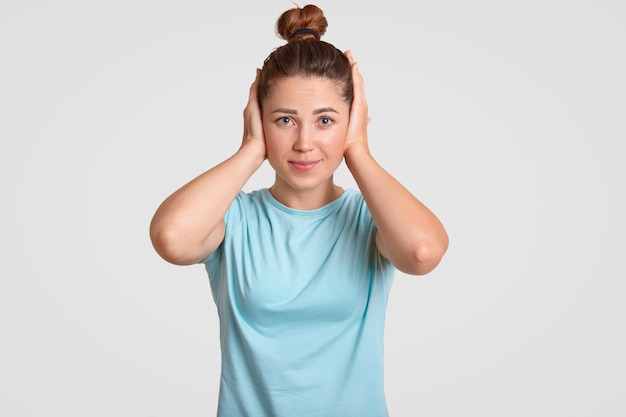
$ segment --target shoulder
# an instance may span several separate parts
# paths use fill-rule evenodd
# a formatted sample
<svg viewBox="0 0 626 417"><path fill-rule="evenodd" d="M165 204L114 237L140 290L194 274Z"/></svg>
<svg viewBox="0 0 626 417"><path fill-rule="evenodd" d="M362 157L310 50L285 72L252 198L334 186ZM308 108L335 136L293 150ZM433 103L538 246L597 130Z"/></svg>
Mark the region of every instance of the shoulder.
<svg viewBox="0 0 626 417"><path fill-rule="evenodd" d="M361 220L371 220L371 216L368 208L364 198L359 190L353 189L346 189L342 196L342 201L341 210L347 213L351 213L356 216Z"/></svg>
<svg viewBox="0 0 626 417"><path fill-rule="evenodd" d="M233 201L224 218L227 223L230 222L244 219L257 211L261 207L267 206L267 197L264 195L268 192L267 189L260 189L249 192L243 191L239 192Z"/></svg>

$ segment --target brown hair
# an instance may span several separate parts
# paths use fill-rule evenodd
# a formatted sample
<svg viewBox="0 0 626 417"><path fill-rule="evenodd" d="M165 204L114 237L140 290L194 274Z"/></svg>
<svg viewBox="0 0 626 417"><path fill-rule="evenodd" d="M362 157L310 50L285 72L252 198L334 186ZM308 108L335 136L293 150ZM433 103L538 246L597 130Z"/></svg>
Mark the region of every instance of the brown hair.
<svg viewBox="0 0 626 417"><path fill-rule="evenodd" d="M328 25L321 9L314 5L307 5L302 8L297 7L286 11L279 17L276 26L276 33L281 39L288 40L286 44L274 50L265 60L260 76L258 88L258 99L260 107L269 94L272 86L277 81L287 78L296 76L325 78L336 82L341 88L343 99L351 105L353 94L351 67L346 56L332 44L319 40L325 33ZM312 35L312 31L318 36Z"/></svg>

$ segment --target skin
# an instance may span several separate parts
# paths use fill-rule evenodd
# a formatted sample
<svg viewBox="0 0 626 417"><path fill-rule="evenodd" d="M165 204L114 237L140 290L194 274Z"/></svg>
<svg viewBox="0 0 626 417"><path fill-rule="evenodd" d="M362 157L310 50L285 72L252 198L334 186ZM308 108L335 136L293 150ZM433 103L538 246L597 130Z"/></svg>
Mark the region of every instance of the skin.
<svg viewBox="0 0 626 417"><path fill-rule="evenodd" d="M350 106L340 97L340 87L332 81L321 78L294 77L279 82L265 102L262 118L268 161L276 172L275 184L269 190L277 200L290 207L305 210L318 208L336 199L344 192L333 183L333 174L342 162L350 114Z"/></svg>
<svg viewBox="0 0 626 417"><path fill-rule="evenodd" d="M367 132L369 120L363 80L351 53L345 52L352 65L354 99L351 107L342 100L339 87L328 79L293 77L276 83L260 110L257 100L258 74L250 89L249 100L244 110L244 132L241 146L233 156L192 180L166 199L156 211L150 227L151 238L156 251L167 261L180 265L196 264L217 248L224 238L225 228L223 217L238 193L266 158L277 173L270 191L277 200L290 207L305 210L318 208L338 198L344 191L333 182L333 174L343 159L352 174L369 208L377 228L376 242L378 250L400 270L410 275L423 275L435 268L448 248L448 237L442 225L435 215L377 163L369 150Z"/></svg>

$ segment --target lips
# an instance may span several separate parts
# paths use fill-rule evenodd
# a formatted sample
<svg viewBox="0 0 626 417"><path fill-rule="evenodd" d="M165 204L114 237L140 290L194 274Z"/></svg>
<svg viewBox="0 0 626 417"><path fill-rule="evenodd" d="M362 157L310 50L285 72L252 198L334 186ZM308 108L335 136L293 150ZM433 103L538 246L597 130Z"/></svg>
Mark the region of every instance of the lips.
<svg viewBox="0 0 626 417"><path fill-rule="evenodd" d="M320 162L318 161L289 161L289 165L296 171L301 172L307 172L312 170Z"/></svg>

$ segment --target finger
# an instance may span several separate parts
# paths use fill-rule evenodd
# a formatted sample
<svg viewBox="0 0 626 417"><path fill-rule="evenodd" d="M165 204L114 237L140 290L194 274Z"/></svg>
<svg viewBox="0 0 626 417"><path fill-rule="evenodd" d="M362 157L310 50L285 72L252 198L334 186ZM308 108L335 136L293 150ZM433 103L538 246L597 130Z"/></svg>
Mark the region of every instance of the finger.
<svg viewBox="0 0 626 417"><path fill-rule="evenodd" d="M353 82L355 89L359 89L358 93L364 93L363 80L362 76L359 70L359 63L355 60L351 50L347 50L344 54L348 59L350 63L351 67Z"/></svg>
<svg viewBox="0 0 626 417"><path fill-rule="evenodd" d="M244 109L245 122L248 123L255 124L254 119L260 118L261 113L258 101L258 87L260 76L261 71L257 68L255 80L251 85L249 90L249 94L248 101ZM253 128L252 125L248 127Z"/></svg>
<svg viewBox="0 0 626 417"><path fill-rule="evenodd" d="M346 50L344 53L344 54L348 59L350 64L352 65L354 63L354 59L351 50Z"/></svg>
<svg viewBox="0 0 626 417"><path fill-rule="evenodd" d="M258 84L261 70L257 68L256 70L256 74L255 79L251 85L250 87L249 98L252 99L256 99L258 87Z"/></svg>
<svg viewBox="0 0 626 417"><path fill-rule="evenodd" d="M366 105L365 90L363 78L358 68L358 62L354 62L352 69L353 88L354 94L354 100L365 106Z"/></svg>

